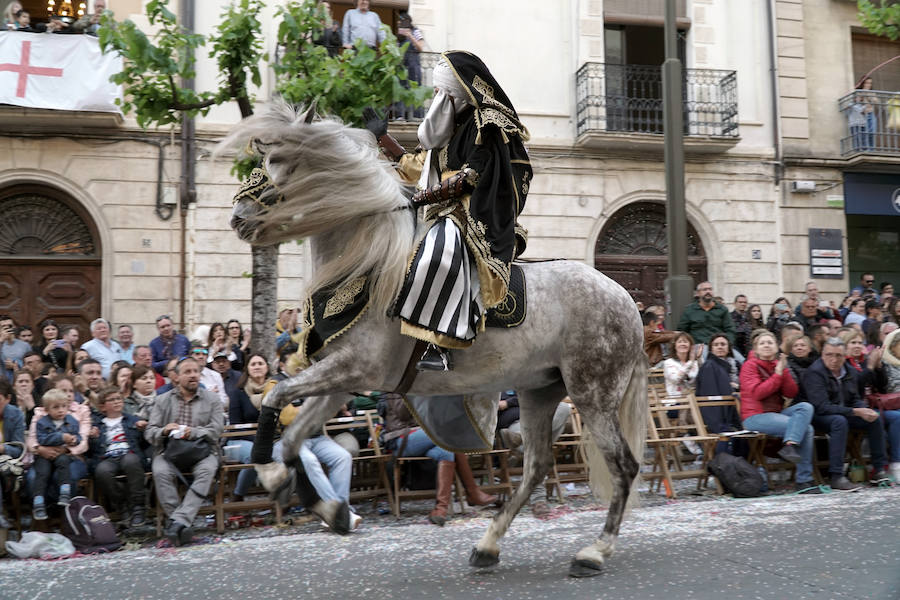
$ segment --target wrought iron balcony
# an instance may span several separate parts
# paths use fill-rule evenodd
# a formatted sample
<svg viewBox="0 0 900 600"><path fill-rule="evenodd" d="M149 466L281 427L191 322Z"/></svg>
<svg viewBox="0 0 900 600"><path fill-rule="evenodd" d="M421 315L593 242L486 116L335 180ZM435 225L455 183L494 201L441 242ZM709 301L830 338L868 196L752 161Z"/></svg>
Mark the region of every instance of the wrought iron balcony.
<svg viewBox="0 0 900 600"><path fill-rule="evenodd" d="M870 90L855 90L839 99L839 109L845 117L844 134L841 140L841 155L846 157L859 154L900 155L900 92L890 92Z"/></svg>
<svg viewBox="0 0 900 600"><path fill-rule="evenodd" d="M663 99L661 67L656 66L585 63L577 72L576 83L577 136L602 132L615 132L645 134L663 134ZM715 138L738 138L736 71L701 69L685 69L683 74L684 132L686 136L703 136Z"/></svg>

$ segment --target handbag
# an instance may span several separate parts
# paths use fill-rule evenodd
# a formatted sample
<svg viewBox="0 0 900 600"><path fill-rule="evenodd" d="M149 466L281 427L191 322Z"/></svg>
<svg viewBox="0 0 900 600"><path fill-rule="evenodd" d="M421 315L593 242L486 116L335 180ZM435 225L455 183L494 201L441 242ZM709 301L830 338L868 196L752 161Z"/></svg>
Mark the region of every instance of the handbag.
<svg viewBox="0 0 900 600"><path fill-rule="evenodd" d="M878 410L900 410L900 392L896 392L892 393L875 393L869 394L866 398L871 408Z"/></svg>
<svg viewBox="0 0 900 600"><path fill-rule="evenodd" d="M175 466L178 472L184 472L191 471L196 464L211 454L210 446L207 440L203 439L196 439L192 440L172 438L168 438L163 452L163 457Z"/></svg>
<svg viewBox="0 0 900 600"><path fill-rule="evenodd" d="M24 444L17 442L7 442L4 444L20 446L23 450L20 456L15 458L8 455L0 455L0 479L9 479L13 482L11 491L14 493L18 492L23 481L23 474L25 469L23 463L23 459L25 455L24 448ZM2 493L2 483L0 483L0 493Z"/></svg>

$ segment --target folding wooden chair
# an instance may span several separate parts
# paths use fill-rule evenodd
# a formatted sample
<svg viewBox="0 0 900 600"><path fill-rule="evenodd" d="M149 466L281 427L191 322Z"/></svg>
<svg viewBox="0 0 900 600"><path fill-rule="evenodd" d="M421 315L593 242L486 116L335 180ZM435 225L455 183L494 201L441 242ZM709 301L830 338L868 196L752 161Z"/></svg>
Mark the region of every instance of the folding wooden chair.
<svg viewBox="0 0 900 600"><path fill-rule="evenodd" d="M569 418L567 429L552 446L554 462L551 471L544 483L549 498L555 488L558 500L563 501L565 497L563 486L568 483L589 482L589 471L587 455L584 445L582 422L579 413L573 404Z"/></svg>
<svg viewBox="0 0 900 600"><path fill-rule="evenodd" d="M746 440L748 447L748 458L761 447L765 440L766 436L762 433L750 431L742 432L710 432L708 425L704 419L704 425L709 435L717 435L720 442L726 442L730 440L739 439ZM735 396L729 395L723 396L692 396L697 405L702 420L703 418L703 408L733 408L739 416L740 414L740 407L738 399ZM724 489L716 478L716 484L720 493L724 493Z"/></svg>
<svg viewBox="0 0 900 600"><path fill-rule="evenodd" d="M667 497L673 498L677 497L672 480L697 479L697 490L708 480L706 465L713 455L718 437L707 434L696 403L690 396L668 397L654 392L649 395L648 435L647 444L654 452L653 471L642 475L647 479L657 479L657 491L660 485L665 485ZM703 449L703 454L699 468L690 468L684 464L680 456L680 446L685 441L698 443ZM677 413L677 417L673 418L668 415L673 411Z"/></svg>
<svg viewBox="0 0 900 600"><path fill-rule="evenodd" d="M379 498L384 497L393 505L392 492L385 466L390 457L382 454L380 446L372 441L378 438L378 416L375 410L358 411L355 416L335 418L331 420L324 425L325 434L332 436L355 429L362 429L368 432L369 444L365 447L361 447L358 455L353 458L350 494L350 502L356 502L363 500L371 500L374 508Z"/></svg>

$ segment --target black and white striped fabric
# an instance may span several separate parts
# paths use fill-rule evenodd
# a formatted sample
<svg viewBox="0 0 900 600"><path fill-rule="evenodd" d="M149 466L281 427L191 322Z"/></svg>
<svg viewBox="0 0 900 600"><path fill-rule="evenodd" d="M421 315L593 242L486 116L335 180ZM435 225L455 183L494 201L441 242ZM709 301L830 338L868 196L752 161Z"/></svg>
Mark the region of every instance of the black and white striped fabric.
<svg viewBox="0 0 900 600"><path fill-rule="evenodd" d="M476 328L483 310L480 297L480 287L477 273L458 228L452 220L444 218L431 227L419 247L398 300L399 316L406 321L432 331L464 341L472 340L476 334Z"/></svg>

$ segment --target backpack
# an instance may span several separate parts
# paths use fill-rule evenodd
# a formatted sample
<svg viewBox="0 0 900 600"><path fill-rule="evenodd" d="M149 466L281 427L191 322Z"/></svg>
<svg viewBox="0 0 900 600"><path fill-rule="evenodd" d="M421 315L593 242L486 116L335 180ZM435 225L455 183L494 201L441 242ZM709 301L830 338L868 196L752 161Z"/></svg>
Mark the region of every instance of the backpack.
<svg viewBox="0 0 900 600"><path fill-rule="evenodd" d="M123 545L117 534L114 526L103 507L82 496L77 496L72 498L70 502L64 509L64 518L61 532L74 543L75 549L82 553L87 554L115 551Z"/></svg>
<svg viewBox="0 0 900 600"><path fill-rule="evenodd" d="M707 465L707 470L716 477L723 487L735 497L739 498L748 497L757 497L762 495L765 482L757 469L747 462L744 458L725 453L717 453Z"/></svg>

